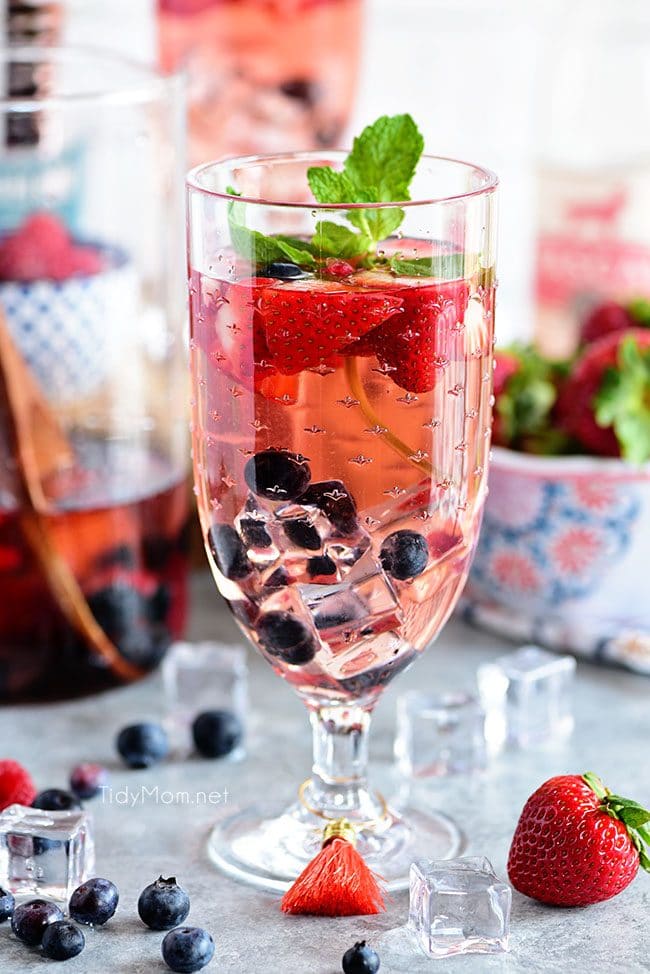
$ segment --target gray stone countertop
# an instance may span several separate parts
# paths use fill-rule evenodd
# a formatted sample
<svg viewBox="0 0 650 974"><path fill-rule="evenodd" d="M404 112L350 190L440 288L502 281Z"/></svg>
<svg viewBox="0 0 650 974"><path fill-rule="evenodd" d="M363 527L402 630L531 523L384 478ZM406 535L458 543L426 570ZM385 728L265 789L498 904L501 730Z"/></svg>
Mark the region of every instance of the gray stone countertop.
<svg viewBox="0 0 650 974"><path fill-rule="evenodd" d="M175 875L192 896L191 924L206 927L214 937L217 952L206 972L234 974L337 974L344 951L357 939L366 938L380 948L391 939L388 932L404 924L408 909L408 894L395 894L385 914L376 917L335 919L285 917L276 896L237 883L215 871L205 855L206 836L219 808L147 801L132 808L100 798L91 804L96 826L97 874L114 880L122 893L118 913L103 931L87 930L87 950L65 966L65 971L92 974L165 972L159 949L163 935L144 929L134 909L141 889L160 874ZM239 763L173 760L149 771L128 771L117 762L113 745L117 730L130 721L163 716L163 696L159 674L137 685L73 703L0 709L0 735L4 754L26 763L39 787L65 786L70 768L81 760L99 761L111 767L113 795L126 785L135 793L143 786L171 792L228 791L228 808L267 796L290 799L310 768L310 735L306 715L295 694L250 650L253 717L246 759ZM469 836L469 854L487 854L502 877L512 831L527 796L544 780L554 774L596 770L615 791L646 802L650 799L650 774L647 757L650 680L580 663L575 698L576 729L571 742L546 750L502 754L481 777L432 780L419 796L455 817ZM650 875L643 874L615 900L586 909L564 910L545 907L514 893L510 953L430 960L415 951L407 961L386 949L380 974L432 972L582 974L650 972ZM434 647L386 692L376 711L371 747L372 781L390 793L396 694L410 686L452 690L471 687L477 665L505 650L502 642L452 622ZM235 641L241 638L207 577L195 578L192 637ZM0 928L0 973L5 974L41 973L48 962L16 942L7 924Z"/></svg>

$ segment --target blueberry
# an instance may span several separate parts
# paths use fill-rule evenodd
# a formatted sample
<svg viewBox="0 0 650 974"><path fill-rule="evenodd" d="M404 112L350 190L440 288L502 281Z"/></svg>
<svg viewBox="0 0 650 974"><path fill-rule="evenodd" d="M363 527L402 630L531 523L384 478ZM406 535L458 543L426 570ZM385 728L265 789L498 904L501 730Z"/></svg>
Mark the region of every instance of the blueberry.
<svg viewBox="0 0 650 974"><path fill-rule="evenodd" d="M75 920L84 924L98 926L105 924L115 913L119 902L119 893L117 887L111 882L102 878L91 878L81 885L73 892L69 904L69 914Z"/></svg>
<svg viewBox="0 0 650 974"><path fill-rule="evenodd" d="M341 481L334 480L330 481L312 483L297 501L302 505L312 505L318 507L327 518L338 533L344 535L353 534L358 528L357 508L354 500Z"/></svg>
<svg viewBox="0 0 650 974"><path fill-rule="evenodd" d="M225 577L231 580L242 580L252 572L252 566L248 558L246 547L232 525L218 524L211 527L208 536L208 544L218 569Z"/></svg>
<svg viewBox="0 0 650 974"><path fill-rule="evenodd" d="M290 577L288 572L284 566L280 566L268 577L264 585L264 589L271 590L286 587L290 582Z"/></svg>
<svg viewBox="0 0 650 974"><path fill-rule="evenodd" d="M159 724L150 722L130 725L120 731L116 742L118 752L128 766L132 768L148 768L165 758L169 750L169 744L167 735L163 727Z"/></svg>
<svg viewBox="0 0 650 974"><path fill-rule="evenodd" d="M380 559L382 566L387 573L398 580L407 580L418 576L425 570L429 556L428 546L424 537L415 531L405 529L397 531L386 537L381 547L380 554Z"/></svg>
<svg viewBox="0 0 650 974"><path fill-rule="evenodd" d="M64 811L80 809L82 807L79 799L76 795L62 789L52 788L40 792L34 799L32 803L32 807L38 809L52 811Z"/></svg>
<svg viewBox="0 0 650 974"><path fill-rule="evenodd" d="M243 729L240 721L234 713L226 710L211 710L199 714L193 722L192 731L194 741L197 751L206 758L220 758L229 754L240 745L243 739Z"/></svg>
<svg viewBox="0 0 650 974"><path fill-rule="evenodd" d="M173 541L169 538L162 535L154 535L143 539L142 547L143 559L146 568L154 573L158 573L165 568L173 552L174 546Z"/></svg>
<svg viewBox="0 0 650 974"><path fill-rule="evenodd" d="M98 764L88 763L84 763L75 767L71 773L70 780L70 786L72 791L79 799L86 800L96 797L108 783L109 774L106 768Z"/></svg>
<svg viewBox="0 0 650 974"><path fill-rule="evenodd" d="M171 594L168 586L160 582L153 594L146 602L146 614L147 618L151 623L158 624L164 624L168 617L171 606Z"/></svg>
<svg viewBox="0 0 650 974"><path fill-rule="evenodd" d="M282 280L287 280L299 278L307 276L303 270L295 263L287 261L274 261L259 270L257 274L261 277L275 278Z"/></svg>
<svg viewBox="0 0 650 974"><path fill-rule="evenodd" d="M283 82L279 87L281 92L288 97L304 103L306 107L311 107L319 100L319 87L308 79L300 78L295 78Z"/></svg>
<svg viewBox="0 0 650 974"><path fill-rule="evenodd" d="M190 900L188 894L176 882L174 876L165 880L161 875L158 880L146 887L140 895L137 906L139 915L144 924L153 930L169 930L183 922L189 914L190 908Z"/></svg>
<svg viewBox="0 0 650 974"><path fill-rule="evenodd" d="M244 477L247 485L256 495L274 501L282 501L293 500L305 491L311 478L311 471L306 458L288 451L272 450L264 450L251 457L247 462L244 469Z"/></svg>
<svg viewBox="0 0 650 974"><path fill-rule="evenodd" d="M139 625L145 613L145 603L139 592L125 581L115 581L109 586L104 587L88 597L88 604L96 620L111 640L118 643L131 631Z"/></svg>
<svg viewBox="0 0 650 974"><path fill-rule="evenodd" d="M336 576L336 563L328 555L316 556L309 559L307 563L307 570L310 577L313 578L319 576Z"/></svg>
<svg viewBox="0 0 650 974"><path fill-rule="evenodd" d="M267 529L264 521L249 517L240 519L240 529L241 535L246 545L255 548L266 548L272 545L272 538Z"/></svg>
<svg viewBox="0 0 650 974"><path fill-rule="evenodd" d="M310 662L315 656L317 647L313 635L306 625L299 620L295 615L285 611L271 611L261 616L257 625L257 633L262 647L271 655L280 658L285 662L294 665L302 665Z"/></svg>
<svg viewBox="0 0 650 974"><path fill-rule="evenodd" d="M293 544L303 549L315 551L321 549L321 539L317 530L309 521L304 518L292 518L283 521L283 527L286 535Z"/></svg>
<svg viewBox="0 0 650 974"><path fill-rule="evenodd" d="M347 950L342 961L342 969L345 974L376 974L380 967L380 961L379 957L375 951L366 945L365 941L355 943L354 947Z"/></svg>
<svg viewBox="0 0 650 974"><path fill-rule="evenodd" d="M13 895L11 892L7 891L0 887L0 923L4 922L11 917L15 906L15 900Z"/></svg>
<svg viewBox="0 0 650 974"><path fill-rule="evenodd" d="M42 951L44 956L52 960L63 961L70 959L80 954L85 946L85 938L83 932L74 924L67 921L57 921L46 927L42 940Z"/></svg>
<svg viewBox="0 0 650 974"><path fill-rule="evenodd" d="M40 899L33 899L18 906L14 909L11 921L11 929L15 936L28 946L37 946L41 944L46 927L50 924L64 919L62 911L53 903Z"/></svg>
<svg viewBox="0 0 650 974"><path fill-rule="evenodd" d="M169 932L162 941L162 955L165 962L171 970L180 974L191 974L204 968L212 959L215 949L213 940L209 933L201 928L187 927L178 927Z"/></svg>

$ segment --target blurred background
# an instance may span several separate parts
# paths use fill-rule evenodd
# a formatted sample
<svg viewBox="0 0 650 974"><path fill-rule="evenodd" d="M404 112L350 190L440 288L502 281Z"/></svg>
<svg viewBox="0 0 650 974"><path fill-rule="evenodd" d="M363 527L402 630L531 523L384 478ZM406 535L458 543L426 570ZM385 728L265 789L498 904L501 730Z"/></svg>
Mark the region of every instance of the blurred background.
<svg viewBox="0 0 650 974"><path fill-rule="evenodd" d="M228 155L348 146L353 134L382 114L411 113L424 135L428 152L488 166L500 176L498 344L532 340L550 358L571 362L581 343L581 324L594 307L601 317L597 332L650 324L650 148L645 121L650 107L650 3L646 0L575 0L569 7L557 0L99 0L0 0L4 99L0 106L0 300L8 328L0 336L22 370L26 365L42 386L39 408L66 435L58 457L46 457L40 473L66 460L68 445L74 442L77 460L90 442L98 480L108 464L118 486L101 483L98 492L70 481L37 485L57 507L100 516L102 530L89 526L87 547L76 544L79 528L61 523L71 549L73 603L87 622L65 620L64 642L74 667L89 641L111 678L133 678L157 664L186 617L187 481L186 329L182 176L186 166ZM11 424L0 433L0 561L12 594L0 608L0 670L4 658L8 697L47 675L63 638L56 624L59 598L36 620L31 609L37 592L45 604L43 557L26 545L15 521L26 485L17 482ZM521 397L508 393L530 427L530 404L543 409L544 434L554 434L556 393L565 375L533 359L536 384L524 388L525 368L509 360ZM493 442L527 452L620 455L611 430L604 448L587 443L502 439ZM568 636L563 622L548 643L592 648L613 636L598 623L588 640ZM584 570L592 571L594 545L603 556L603 585L614 590L607 571L610 547L590 536ZM516 570L507 617L521 599L521 570ZM639 623L635 608L615 606L614 619ZM556 598L552 589L546 604L533 614L533 632ZM581 465L581 477L602 481L602 467ZM152 482L148 464L163 451L165 463ZM633 494L611 509L642 510ZM582 494L568 521L584 519ZM58 46L77 48L79 55L55 53ZM619 591L629 592L628 562ZM16 417L26 405L13 401L9 413ZM556 466L548 474L551 491L559 475ZM504 415L495 381L499 419ZM75 691L87 685L75 675ZM102 553L92 547L102 534Z"/></svg>

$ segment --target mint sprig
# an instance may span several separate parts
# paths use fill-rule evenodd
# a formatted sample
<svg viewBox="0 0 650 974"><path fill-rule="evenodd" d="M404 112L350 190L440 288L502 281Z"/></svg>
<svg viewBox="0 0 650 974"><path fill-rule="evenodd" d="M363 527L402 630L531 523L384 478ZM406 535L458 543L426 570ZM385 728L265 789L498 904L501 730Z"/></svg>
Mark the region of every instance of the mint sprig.
<svg viewBox="0 0 650 974"><path fill-rule="evenodd" d="M650 812L637 802L612 793L604 785L601 779L592 772L586 772L582 777L585 782L594 792L601 801L599 808L613 819L620 820L625 826L632 842L639 854L639 864L645 871L650 872L650 857L645 845L650 846L650 830L647 825L650 821Z"/></svg>
<svg viewBox="0 0 650 974"><path fill-rule="evenodd" d="M307 243L299 239L282 236L268 236L246 227L246 203L234 200L228 203L228 221L232 245L237 253L246 258L256 265L264 265L278 260L287 259L301 266L310 267L315 266L315 260ZM227 192L233 196L241 195L234 189L227 186Z"/></svg>
<svg viewBox="0 0 650 974"><path fill-rule="evenodd" d="M613 428L620 445L622 457L638 466L650 460L650 348L641 348L635 339L630 337L623 340L619 349L617 367L606 370L599 390L594 399L595 419L600 426Z"/></svg>
<svg viewBox="0 0 650 974"><path fill-rule="evenodd" d="M259 267L277 260L289 260L310 271L329 257L354 259L356 264L367 267L380 266L402 275L457 277L456 271L462 259L461 255L444 256L440 259L405 260L400 254L388 259L377 253L380 243L400 227L405 215L402 207L352 208L344 213L349 226L329 220L318 221L311 241L283 236L268 236L246 227L246 203L233 200L228 203L228 217L232 244L237 253ZM424 140L411 116L403 115L383 116L365 128L357 138L340 171L328 166L311 167L306 174L315 199L321 204L401 203L410 199L410 186L424 147ZM226 191L233 196L240 195L231 186Z"/></svg>
<svg viewBox="0 0 650 974"><path fill-rule="evenodd" d="M370 203L401 202L410 200L409 188L424 147L424 140L411 116L405 114L394 116L382 116L355 138L352 150L345 160L342 172L328 166L309 168L307 175L312 192L319 203ZM347 219L369 243L366 251L373 253L380 242L396 230L405 218L403 208L354 209L347 212Z"/></svg>

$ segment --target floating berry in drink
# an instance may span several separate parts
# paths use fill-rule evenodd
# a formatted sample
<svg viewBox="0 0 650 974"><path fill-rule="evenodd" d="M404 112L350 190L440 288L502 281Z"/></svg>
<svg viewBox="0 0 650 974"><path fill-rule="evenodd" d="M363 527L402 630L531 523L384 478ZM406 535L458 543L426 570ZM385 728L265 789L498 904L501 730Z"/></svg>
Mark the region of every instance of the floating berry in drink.
<svg viewBox="0 0 650 974"><path fill-rule="evenodd" d="M298 547L303 549L316 551L320 549L322 544L320 536L316 528L305 518L293 518L284 520L282 524L285 533L291 542Z"/></svg>
<svg viewBox="0 0 650 974"><path fill-rule="evenodd" d="M282 501L293 500L305 490L311 478L311 470L305 457L288 451L268 449L258 453L247 461L244 470L244 477L247 485L256 495L272 501Z"/></svg>
<svg viewBox="0 0 650 974"><path fill-rule="evenodd" d="M250 574L253 568L248 559L247 550L237 532L231 525L218 524L211 527L208 534L208 543L218 569L227 578L231 580L242 580Z"/></svg>
<svg viewBox="0 0 650 974"><path fill-rule="evenodd" d="M265 614L258 620L256 630L261 646L271 655L279 658L290 665L303 665L310 662L315 656L317 647L314 635L306 625L294 615L285 611L273 611Z"/></svg>
<svg viewBox="0 0 650 974"><path fill-rule="evenodd" d="M429 551L427 543L423 536L412 530L404 529L388 535L382 544L381 548L380 557L383 568L392 577L399 580L407 580L418 576L425 570L429 557Z"/></svg>

